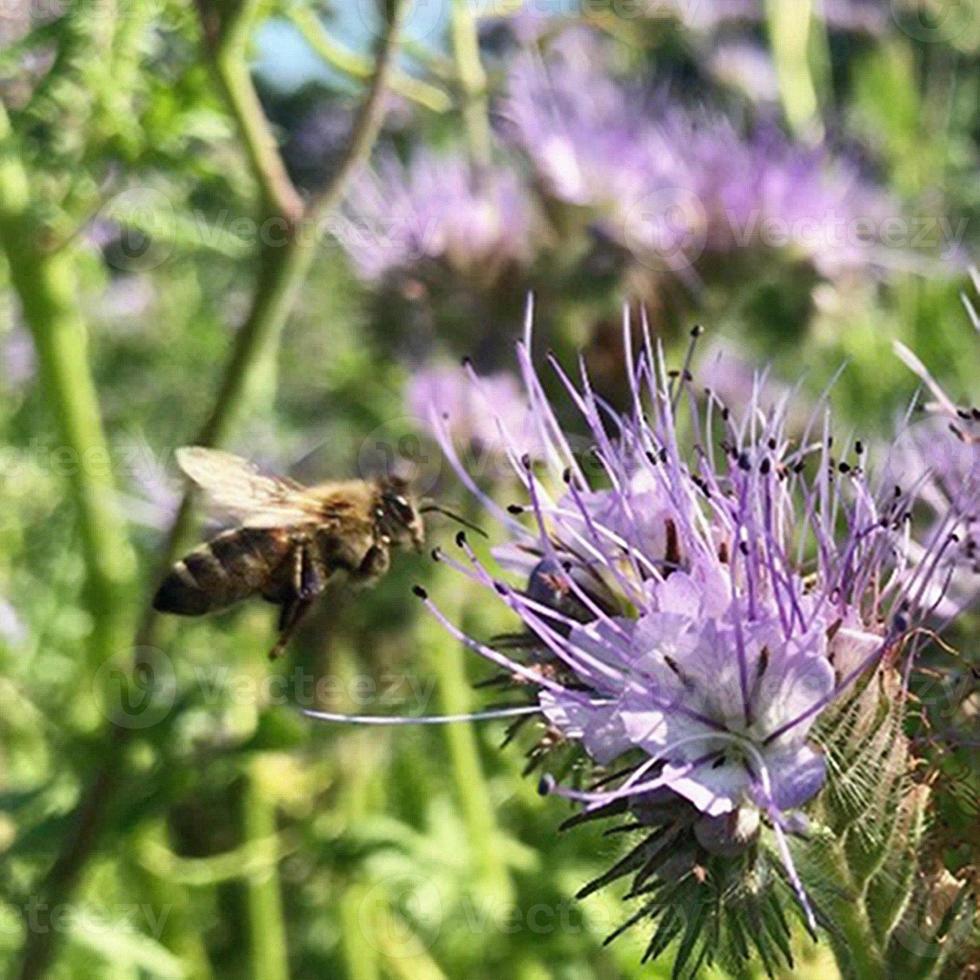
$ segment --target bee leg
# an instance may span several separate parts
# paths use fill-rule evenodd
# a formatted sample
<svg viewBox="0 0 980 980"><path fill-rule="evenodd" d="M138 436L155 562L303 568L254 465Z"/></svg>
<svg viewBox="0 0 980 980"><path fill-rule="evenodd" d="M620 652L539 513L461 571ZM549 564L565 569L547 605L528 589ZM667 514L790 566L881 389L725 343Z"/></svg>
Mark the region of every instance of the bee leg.
<svg viewBox="0 0 980 980"><path fill-rule="evenodd" d="M356 577L361 580L367 581L383 576L387 571L390 565L390 551L387 546L375 544L369 548L356 572Z"/></svg>
<svg viewBox="0 0 980 980"><path fill-rule="evenodd" d="M324 575L322 565L317 559L311 546L307 544L297 549L296 564L294 575L294 587L296 596L303 600L312 600L326 589L327 579Z"/></svg>
<svg viewBox="0 0 980 980"><path fill-rule="evenodd" d="M310 600L298 598L294 598L286 601L283 605L279 621L279 636L274 646L268 655L270 660L275 660L281 655L296 629L312 604Z"/></svg>

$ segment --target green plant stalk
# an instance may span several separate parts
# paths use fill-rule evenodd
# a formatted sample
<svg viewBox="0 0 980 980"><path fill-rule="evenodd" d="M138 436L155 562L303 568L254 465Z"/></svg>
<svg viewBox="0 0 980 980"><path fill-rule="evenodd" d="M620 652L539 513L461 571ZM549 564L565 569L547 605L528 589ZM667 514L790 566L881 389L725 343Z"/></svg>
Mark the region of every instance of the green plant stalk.
<svg viewBox="0 0 980 980"><path fill-rule="evenodd" d="M367 884L355 874L345 879L339 899L340 946L348 977L352 980L379 980L380 976L377 931L373 929L376 924L368 912L378 913L383 905L385 915L393 915L386 907L382 889L378 884ZM351 742L344 752L343 776L336 806L347 826L358 826L368 815L372 784L378 780L379 768L366 749L363 732L349 737ZM349 643L345 640L331 641L329 654L333 672L340 682L340 691L349 692L358 672L358 665ZM354 712L360 708L346 693L333 709Z"/></svg>
<svg viewBox="0 0 980 980"><path fill-rule="evenodd" d="M127 861L126 875L135 879L137 885L162 923L154 937L177 956L181 963L186 965L188 974L198 980L207 980L214 975L206 951L202 934L195 919L187 891L179 881L154 873L147 868L144 857L149 849L156 848L169 850L168 829L163 819L157 818L139 833L133 849L135 860Z"/></svg>
<svg viewBox="0 0 980 980"><path fill-rule="evenodd" d="M498 906L494 911L506 912L513 900L513 886L506 865L500 860L495 816L473 725L467 722L443 725L455 787L477 872ZM422 616L419 622L419 642L425 662L430 666L436 678L440 710L447 714L462 714L472 710L470 683L466 675L464 649L447 635L430 616ZM442 596L457 596L465 592L457 576L450 576L442 565L438 569L433 588ZM463 603L458 601L457 608L445 610L451 618L460 621Z"/></svg>
<svg viewBox="0 0 980 980"><path fill-rule="evenodd" d="M347 976L350 980L380 980L381 976L378 960L378 950L365 934L365 903L370 902L376 907L380 902L378 891L358 882L346 887L339 899L339 914L341 929L341 948Z"/></svg>
<svg viewBox="0 0 980 980"><path fill-rule="evenodd" d="M72 251L47 254L38 243L39 232L27 172L18 154L5 111L0 105L0 242L6 255L12 281L36 347L46 399L63 449L67 449L66 473L80 520L87 578L87 604L93 622L89 645L89 665L93 671L128 644L126 602L135 572L135 560L117 504L108 443L102 425L95 385L90 371L86 325L77 311L78 284Z"/></svg>
<svg viewBox="0 0 980 980"><path fill-rule="evenodd" d="M842 976L852 976L860 980L887 980L886 964L864 906L864 895L854 886L843 849L835 844L829 851L835 870L835 890L832 898L823 898L823 904L828 917L839 932L839 938L831 937L831 947Z"/></svg>
<svg viewBox="0 0 980 980"><path fill-rule="evenodd" d="M489 164L491 157L491 135L488 108L486 75L481 62L476 22L471 10L469 0L453 0L451 11L451 36L458 83L461 90L463 102L462 111L471 157L477 165Z"/></svg>
<svg viewBox="0 0 980 980"><path fill-rule="evenodd" d="M796 0L792 4L781 0L766 0L766 16L768 33L778 78L780 97L786 118L792 130L799 136L812 137L820 134L819 101L810 62L811 33L813 26L812 0Z"/></svg>
<svg viewBox="0 0 980 980"><path fill-rule="evenodd" d="M308 7L294 6L289 8L287 16L300 31L314 52L327 63L350 77L361 80L370 78L374 70L374 65L371 59L349 49L330 35L315 12ZM452 109L452 101L442 88L412 76L403 71L393 71L389 85L392 91L434 112L443 113Z"/></svg>
<svg viewBox="0 0 980 980"><path fill-rule="evenodd" d="M249 874L245 884L251 958L251 966L255 980L288 980L287 943L277 865ZM242 800L242 842L269 841L274 849L277 829L275 806L267 798L257 771L257 760L252 760L245 770Z"/></svg>

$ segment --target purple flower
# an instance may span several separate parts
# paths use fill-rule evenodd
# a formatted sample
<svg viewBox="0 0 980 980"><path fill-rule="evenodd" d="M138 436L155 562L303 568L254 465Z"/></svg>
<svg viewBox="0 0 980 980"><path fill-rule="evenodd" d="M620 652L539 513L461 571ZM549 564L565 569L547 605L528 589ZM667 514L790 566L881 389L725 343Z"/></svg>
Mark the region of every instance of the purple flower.
<svg viewBox="0 0 980 980"><path fill-rule="evenodd" d="M401 271L423 268L428 264L437 264L453 272L486 281L492 279L513 263L526 264L534 255L533 211L518 177L512 170L490 167L476 169L460 155L439 156L419 150L407 166L390 157L379 163L376 173L364 175L352 186L344 215L334 221L333 230L361 278L375 282Z"/></svg>
<svg viewBox="0 0 980 980"><path fill-rule="evenodd" d="M471 448L478 454L502 454L516 445L521 452L536 455L537 438L532 428L533 421L526 398L516 378L509 373L501 372L477 378L468 364L464 366L443 365L416 372L409 383L406 393L406 405L411 414L423 427L439 429L449 435L455 445Z"/></svg>
<svg viewBox="0 0 980 980"><path fill-rule="evenodd" d="M646 12L649 17L671 17L691 31L712 32L734 25L759 23L765 20L765 6L762 0L678 0L647 0ZM823 0L822 4L815 4L815 14L823 19L829 28L842 32L878 35L884 32L888 25L889 13L886 6L874 0Z"/></svg>
<svg viewBox="0 0 980 980"><path fill-rule="evenodd" d="M496 594L520 618L527 636L517 648L486 645L459 632L427 598L427 606L445 626L526 689L537 689L537 704L555 734L584 751L584 767L616 773L591 791L545 781L545 787L600 813L619 802L640 809L666 792L709 820L729 814L740 827L747 809L763 816L776 836L783 862L813 924L783 833L799 825L791 812L819 794L828 776L821 745L812 738L823 713L881 663L899 656L949 563L951 537L935 538L919 560L911 561L905 531L914 497L870 477L864 446L835 446L826 414L815 415L799 440L786 435L789 394L766 408L757 381L737 414L711 395L702 411L695 407L694 387L685 376L670 378L661 356L648 345L634 352L628 322L623 331L634 409L618 414L594 395L584 372L576 383L549 358L583 428L574 438L560 423L530 362L530 322L517 354L544 465L537 466L513 443L509 456L526 493L526 504L502 510L460 464L446 425L436 426L441 445L461 478L510 531L510 541L495 553L503 570L520 577L513 585L482 563L462 538L465 560L443 559ZM954 506L946 517L947 533L962 523L963 516ZM681 404L689 407L682 426L678 418Z"/></svg>
<svg viewBox="0 0 980 980"><path fill-rule="evenodd" d="M864 182L854 168L823 150L798 147L774 127L760 127L743 137L727 119L706 109L689 110L660 96L652 99L597 70L596 41L576 38L552 51L546 63L530 55L515 60L502 113L509 138L527 155L543 187L555 200L593 210L596 223L606 235L630 251L641 265L680 272L706 255L728 256L749 248L786 251L809 260L825 277L883 263L884 251L876 244L887 219L897 214L888 196Z"/></svg>

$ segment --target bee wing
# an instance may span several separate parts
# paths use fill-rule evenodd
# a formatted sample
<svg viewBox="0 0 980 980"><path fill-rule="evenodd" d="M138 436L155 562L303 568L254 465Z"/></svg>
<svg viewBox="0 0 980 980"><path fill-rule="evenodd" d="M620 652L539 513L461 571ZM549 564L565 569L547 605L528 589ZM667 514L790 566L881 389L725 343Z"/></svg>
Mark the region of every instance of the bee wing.
<svg viewBox="0 0 980 980"><path fill-rule="evenodd" d="M308 523L322 518L322 502L304 486L288 478L264 474L250 461L226 452L198 447L183 447L176 451L177 464L189 478L206 492L214 506L241 519L244 525L254 527L276 527Z"/></svg>

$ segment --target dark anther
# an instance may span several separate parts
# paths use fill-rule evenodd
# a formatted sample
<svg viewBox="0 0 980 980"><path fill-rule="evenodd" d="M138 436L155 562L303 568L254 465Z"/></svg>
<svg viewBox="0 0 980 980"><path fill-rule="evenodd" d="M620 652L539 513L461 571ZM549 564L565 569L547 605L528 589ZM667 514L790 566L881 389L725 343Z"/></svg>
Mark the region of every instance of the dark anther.
<svg viewBox="0 0 980 980"><path fill-rule="evenodd" d="M854 447L856 455L861 455L864 451L863 443L859 440L857 440Z"/></svg>
<svg viewBox="0 0 980 980"><path fill-rule="evenodd" d="M494 581L493 586L496 591L501 595L506 595L508 591L507 586L503 583L499 581Z"/></svg>
<svg viewBox="0 0 980 980"><path fill-rule="evenodd" d="M805 468L805 460L801 460L792 467L794 473L798 474L803 472Z"/></svg>
<svg viewBox="0 0 980 980"><path fill-rule="evenodd" d="M659 450L658 456L661 463L666 463L668 456L666 447L664 447Z"/></svg>
<svg viewBox="0 0 980 980"><path fill-rule="evenodd" d="M553 792L556 784L554 777L549 774L544 774L540 779L538 785L538 793L542 796L548 796Z"/></svg>
<svg viewBox="0 0 980 980"><path fill-rule="evenodd" d="M466 533L461 530L456 533L455 540L457 546L462 548L466 544L467 540Z"/></svg>
<svg viewBox="0 0 980 980"><path fill-rule="evenodd" d="M508 512L513 515L519 515L524 513L524 507L521 505L515 504L511 504L507 506Z"/></svg>
<svg viewBox="0 0 980 980"><path fill-rule="evenodd" d="M739 544L739 550L743 556L749 556L749 547L747 541L740 541Z"/></svg>
<svg viewBox="0 0 980 980"><path fill-rule="evenodd" d="M524 453L521 458L521 464L525 469L530 470L531 468L531 460L529 454Z"/></svg>
<svg viewBox="0 0 980 980"><path fill-rule="evenodd" d="M461 365L465 368L469 368L472 364L472 358L468 355L463 355L461 358Z"/></svg>
<svg viewBox="0 0 980 980"><path fill-rule="evenodd" d="M651 451L647 450L645 454L648 461L651 465L657 465L657 459L655 454Z"/></svg>
<svg viewBox="0 0 980 980"><path fill-rule="evenodd" d="M429 598L425 589L419 585L414 585L412 588L413 593L419 598L423 600L423 601Z"/></svg>
<svg viewBox="0 0 980 980"><path fill-rule="evenodd" d="M751 468L751 463L748 455L744 451L739 456L737 462L740 469L744 471L749 471Z"/></svg>
<svg viewBox="0 0 980 980"><path fill-rule="evenodd" d="M442 554L441 549L437 546L432 549L430 554L433 560L434 561L438 562L442 560Z"/></svg>
<svg viewBox="0 0 980 980"><path fill-rule="evenodd" d="M838 464L839 473L846 474L850 472L851 468L849 464L843 461Z"/></svg>
<svg viewBox="0 0 980 980"><path fill-rule="evenodd" d="M695 338L700 337L704 332L704 328L701 324L697 324L693 326L690 332L690 335Z"/></svg>
<svg viewBox="0 0 980 980"><path fill-rule="evenodd" d="M718 769L726 763L726 756L723 754L712 763L711 768L714 769Z"/></svg>
<svg viewBox="0 0 980 980"><path fill-rule="evenodd" d="M771 468L771 464L770 459L767 457L765 457L760 465L760 473L765 476L770 472Z"/></svg>
<svg viewBox="0 0 980 980"><path fill-rule="evenodd" d="M777 440L774 438L770 438L767 443L768 447L771 451L775 451L777 447Z"/></svg>
<svg viewBox="0 0 980 980"><path fill-rule="evenodd" d="M723 407L720 414L723 421L728 421L730 415L730 411L727 407Z"/></svg>
<svg viewBox="0 0 980 980"><path fill-rule="evenodd" d="M563 470L562 477L564 483L569 484L572 478L572 474L570 468L567 467Z"/></svg>

